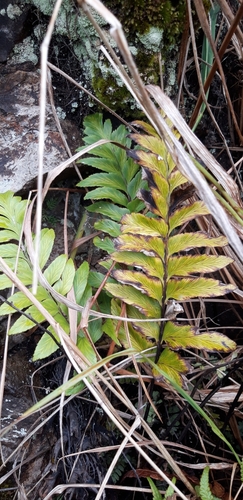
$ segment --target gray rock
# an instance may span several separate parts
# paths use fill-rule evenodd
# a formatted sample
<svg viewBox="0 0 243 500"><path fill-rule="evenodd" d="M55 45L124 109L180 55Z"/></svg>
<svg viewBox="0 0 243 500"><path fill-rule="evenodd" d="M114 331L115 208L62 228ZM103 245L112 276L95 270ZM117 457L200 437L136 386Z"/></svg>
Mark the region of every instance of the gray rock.
<svg viewBox="0 0 243 500"><path fill-rule="evenodd" d="M40 84L40 75L38 70L32 71L28 71L21 66L13 68L12 65L10 68L6 68L0 76L0 192L11 190L15 192L29 186L30 181L36 178L38 169L39 104ZM50 104L46 104L46 111L44 172L50 171L60 163L67 159L67 154L53 117ZM63 130L70 145L73 151L80 145L80 136L78 128L65 119L62 123Z"/></svg>

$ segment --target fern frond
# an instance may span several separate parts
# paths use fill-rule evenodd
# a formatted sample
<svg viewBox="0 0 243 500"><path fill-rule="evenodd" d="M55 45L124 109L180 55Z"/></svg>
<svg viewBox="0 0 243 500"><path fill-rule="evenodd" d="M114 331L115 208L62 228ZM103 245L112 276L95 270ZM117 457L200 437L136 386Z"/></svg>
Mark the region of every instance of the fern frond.
<svg viewBox="0 0 243 500"><path fill-rule="evenodd" d="M125 214L121 220L121 234L114 240L115 250L111 255L112 259L123 267L113 270L112 276L119 284L106 284L106 290L129 306L127 311L134 320L129 332L138 331L142 336L156 340L158 347L157 364L179 384L182 385L182 374L188 370L188 366L175 350L191 347L226 352L235 348L235 343L226 337L215 332L211 334L198 332L189 326L183 326L168 320L159 325L155 320L161 317L166 320L166 311L170 300L181 301L196 297L207 297L218 296L234 290L233 284L226 285L213 278L201 276L221 269L233 261L223 256L209 255L205 253L195 254L193 249L205 247L212 248L226 245L227 241L224 237L212 238L200 232L180 234L177 229L198 217L209 215L209 211L202 201L196 201L174 208L177 187L188 182L178 171L162 140L154 133L148 133L152 128L138 123L146 130L147 134L133 134L129 136L144 149L128 153L142 166L143 176L148 182L148 190L139 189L138 197L143 200L149 213L145 214L131 213ZM155 319L154 327L136 321L136 308L142 317Z"/></svg>
<svg viewBox="0 0 243 500"><path fill-rule="evenodd" d="M0 194L0 255L9 267L16 272L17 276L26 287L32 284L33 278L32 262L25 247L25 241L19 243L21 236L25 213L28 203L10 192ZM43 228L40 235L40 243L39 264L47 281L55 291L64 296L73 288L76 302L81 304L83 299L84 304L92 293L91 287L88 283L89 265L85 262L76 270L72 259L68 259L66 255L59 255L47 266L52 250L55 237L54 230ZM17 292L8 298L8 302L3 303L0 307L0 316L14 314L17 310L24 313L14 320L9 331L10 336L25 332L42 323L46 320L37 307L33 305L23 292ZM40 285L37 290L36 298L67 334L70 330L67 306L55 301L50 293ZM36 347L33 359L37 360L49 356L59 348L59 340L53 327L49 326L47 330L51 335L44 333ZM79 338L78 345L82 345L82 352L91 363L96 361L96 355L90 344ZM89 333L94 343L102 335L101 320L97 320L89 326ZM4 274L0 272L0 289L9 289L13 283Z"/></svg>
<svg viewBox="0 0 243 500"><path fill-rule="evenodd" d="M156 486L151 478L148 477L147 479L149 483L152 492L153 498L152 496L153 500L163 500L163 498L160 493Z"/></svg>
<svg viewBox="0 0 243 500"><path fill-rule="evenodd" d="M111 121L106 119L104 123L102 114L95 114L85 118L84 123L84 135L83 140L86 146L92 144L94 140L105 139L110 140L112 143L100 146L92 150L90 157L80 160L79 163L85 164L102 171L91 175L77 184L80 187L90 187L93 189L85 195L85 200L104 200L87 208L88 211L94 211L107 216L113 220L120 222L121 216L121 207L126 208L128 213L132 211L138 212L144 208L144 202L135 198L139 188L144 187L145 183L142 179L142 174L138 166L131 157L129 158L126 153L126 149L131 148L131 140L127 135L127 131L124 125L120 125L117 129L112 130ZM114 237L114 232L110 230L109 224L107 227L103 226L102 230ZM110 200L113 204L112 205L105 200ZM113 142L117 142L116 146Z"/></svg>
<svg viewBox="0 0 243 500"><path fill-rule="evenodd" d="M220 500L212 494L209 483L209 467L205 467L205 469L204 469L200 479L200 484L199 491L201 500Z"/></svg>

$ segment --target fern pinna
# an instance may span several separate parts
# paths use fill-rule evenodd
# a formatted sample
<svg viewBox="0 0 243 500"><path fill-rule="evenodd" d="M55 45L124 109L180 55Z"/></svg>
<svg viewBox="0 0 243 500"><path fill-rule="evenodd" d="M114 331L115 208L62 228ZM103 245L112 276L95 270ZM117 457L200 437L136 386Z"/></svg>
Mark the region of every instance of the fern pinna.
<svg viewBox="0 0 243 500"><path fill-rule="evenodd" d="M199 216L208 215L208 210L202 201L198 201L172 209L172 202L176 189L187 182L186 178L180 173L161 139L149 125L139 122L139 126L144 129L145 134L134 133L129 137L144 149L129 152L142 167L143 178L147 180L149 190L140 189L137 196L144 201L148 213L135 213L125 214L122 219L121 234L115 240L115 251L110 256L117 264L112 276L118 283L106 283L106 290L113 296L112 305L113 313L122 313L122 304L126 305L126 315L134 320L128 327L122 327L113 321L113 329L118 335L118 340L126 346L128 342L142 350L151 346L157 346L155 360L158 366L171 376L177 383L182 384L182 374L188 372L188 365L176 350L188 348L193 348L227 352L235 347L235 343L217 332L201 333L189 325L175 320L176 314L169 314L170 305L195 297L209 297L222 295L234 289L233 285L225 285L214 279L200 276L223 268L232 261L229 257L210 255L202 252L197 254L192 253L193 248L210 248L226 246L227 240L223 236L212 238L200 231L179 233L178 228ZM112 327L110 319L106 329Z"/></svg>

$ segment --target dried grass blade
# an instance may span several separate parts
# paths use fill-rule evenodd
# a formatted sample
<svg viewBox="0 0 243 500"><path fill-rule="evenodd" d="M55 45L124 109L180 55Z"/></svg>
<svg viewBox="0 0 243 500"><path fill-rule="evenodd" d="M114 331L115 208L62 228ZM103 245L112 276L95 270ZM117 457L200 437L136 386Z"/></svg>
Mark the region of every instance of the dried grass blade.
<svg viewBox="0 0 243 500"><path fill-rule="evenodd" d="M219 70L228 104L237 133L239 137L241 144L243 141L243 137L237 121L225 78L222 66L220 61L238 25L242 18L243 14L243 4L240 5L237 13L233 19L232 23L218 52L212 39L205 10L202 4L201 0L194 0L194 2L200 22L204 31L206 35L210 41L214 54L215 60L204 86L204 92L206 93L212 81L214 75L218 67ZM202 103L202 96L200 95L191 118L190 122L190 126L193 126L197 118L200 107Z"/></svg>
<svg viewBox="0 0 243 500"><path fill-rule="evenodd" d="M158 86L148 85L146 88L151 96L152 96L160 107L172 122L175 127L179 132L185 143L195 152L198 157L202 159L205 164L221 184L227 193L229 193L242 207L242 203L238 188L232 177L225 172L221 166L192 131L185 121L180 113L169 97L164 94Z"/></svg>
<svg viewBox="0 0 243 500"><path fill-rule="evenodd" d="M41 46L41 71L40 94L40 109L39 132L38 155L38 163L39 163L37 187L38 191L37 196L36 230L36 237L35 248L36 258L34 266L33 279L33 290L36 294L38 277L37 276L37 265L39 258L40 237L42 213L42 197L43 175L44 153L45 137L45 119L46 101L47 79L47 64L48 50L56 19L62 3L62 0L57 0L49 23L47 31Z"/></svg>

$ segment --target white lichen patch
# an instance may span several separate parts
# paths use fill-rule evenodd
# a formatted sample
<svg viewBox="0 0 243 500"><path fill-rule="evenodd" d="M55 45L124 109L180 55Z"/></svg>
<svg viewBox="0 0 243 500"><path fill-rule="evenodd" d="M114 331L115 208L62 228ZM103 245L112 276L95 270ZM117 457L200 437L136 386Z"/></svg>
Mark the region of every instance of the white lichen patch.
<svg viewBox="0 0 243 500"><path fill-rule="evenodd" d="M171 57L168 57L165 64L164 68L165 78L165 83L164 88L166 95L167 95L172 98L175 94L177 87L177 71L178 57L176 47L171 47Z"/></svg>
<svg viewBox="0 0 243 500"><path fill-rule="evenodd" d="M21 9L16 5L9 4L7 8L7 14L9 18L13 20L14 19L17 17L19 17L22 13Z"/></svg>
<svg viewBox="0 0 243 500"><path fill-rule="evenodd" d="M5 9L1 9L0 11L0 15L4 16L6 14L6 10Z"/></svg>
<svg viewBox="0 0 243 500"><path fill-rule="evenodd" d="M53 11L55 3L55 0L32 0L32 2L36 7L40 9L41 12L45 15L51 15Z"/></svg>
<svg viewBox="0 0 243 500"><path fill-rule="evenodd" d="M62 108L58 106L56 109L57 115L59 119L63 119L63 121L66 117L66 113Z"/></svg>
<svg viewBox="0 0 243 500"><path fill-rule="evenodd" d="M146 49L153 52L157 52L160 50L163 37L163 30L159 28L155 27L151 27L145 34L137 34L137 36L140 42L144 45Z"/></svg>
<svg viewBox="0 0 243 500"><path fill-rule="evenodd" d="M30 36L25 38L22 42L16 45L15 46L13 50L13 54L11 57L11 63L16 64L25 63L23 62L29 61L33 63L35 66L38 62L38 57L35 52L36 48L35 44L32 38Z"/></svg>
<svg viewBox="0 0 243 500"><path fill-rule="evenodd" d="M135 56L138 54L138 48L133 45L129 45L129 49L132 55Z"/></svg>

